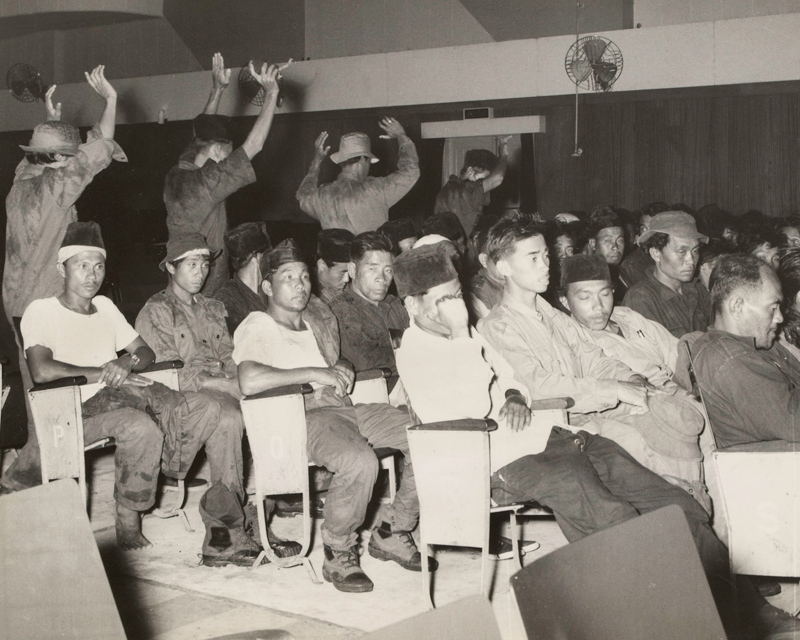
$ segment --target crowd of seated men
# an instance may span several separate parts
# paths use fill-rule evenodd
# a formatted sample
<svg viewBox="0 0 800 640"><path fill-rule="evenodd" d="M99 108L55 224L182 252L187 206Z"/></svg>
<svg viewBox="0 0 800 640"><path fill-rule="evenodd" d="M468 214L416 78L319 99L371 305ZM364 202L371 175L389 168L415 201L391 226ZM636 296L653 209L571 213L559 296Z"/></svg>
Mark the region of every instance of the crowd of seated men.
<svg viewBox="0 0 800 640"><path fill-rule="evenodd" d="M300 544L273 536L261 540L246 501L242 441L246 429L239 403L243 397L294 384L312 385L305 402L309 458L333 473L322 508L323 577L343 592L369 592L375 586L361 567L358 545L379 467L373 447L392 447L404 456L394 503L381 506L367 546L370 556L421 572L422 558L412 536L420 511L405 430L415 418L426 422L491 416L501 424L494 441L531 425L531 400L571 397L569 424L554 426L540 454L495 456L491 461L492 496L499 504L532 500L550 508L569 542L666 505L679 505L686 517L721 615L732 638L745 626L753 638L776 638L795 629L797 621L766 603L753 582L743 576L737 583L739 609L731 597L727 551L712 528L714 507L704 484L699 433L712 427L718 446L790 451L798 440L795 415L800 403L800 225L797 217L774 219L752 210L738 219L710 204L695 212L684 204L649 203L636 213L606 205L584 212L560 213L547 223L537 214L484 215L481 205L505 175L507 150L501 141L499 158L485 150L467 153L462 171L447 181L432 213L419 225L409 218L388 221L388 208L405 195L420 175L415 147L398 121L385 117L379 125L401 148L397 171L382 178L369 177L369 166L377 160L364 133L345 134L331 159L342 169L334 183L318 185L319 168L330 152L325 131L316 139L314 160L296 195L302 208L322 222L314 256L305 256L291 237L274 246L263 223L249 222L225 231L224 199L256 177L249 162L265 143L274 107L278 68L263 69L258 77L271 96L244 145L234 152L224 125L213 113L230 76L215 56L214 89L188 154L166 179L171 233L161 268L169 278L166 288L148 299L132 327L108 298L97 295L105 275L106 251L98 224L67 220L51 253L21 261L27 271L39 259L56 266L57 283L19 307L25 361L35 384L81 374L85 438L115 437L116 540L126 550L150 546L141 529L141 514L153 507L159 475L182 480L202 446L210 466L209 485L199 503L205 529L201 564L250 566L266 544L281 558L300 553ZM113 120L107 113L87 145L67 125L36 128L22 175L56 186L72 179L77 193L114 154ZM39 483L39 450L33 436L0 481L4 493ZM389 369L390 404L353 404L349 397L358 371ZM694 395L675 381L680 340L689 343L711 423L707 426ZM179 392L139 375L152 362L181 359ZM89 82L111 105L117 97L99 70ZM203 220L214 232L199 233L191 201L204 199ZM38 182L14 188L36 194Z"/></svg>

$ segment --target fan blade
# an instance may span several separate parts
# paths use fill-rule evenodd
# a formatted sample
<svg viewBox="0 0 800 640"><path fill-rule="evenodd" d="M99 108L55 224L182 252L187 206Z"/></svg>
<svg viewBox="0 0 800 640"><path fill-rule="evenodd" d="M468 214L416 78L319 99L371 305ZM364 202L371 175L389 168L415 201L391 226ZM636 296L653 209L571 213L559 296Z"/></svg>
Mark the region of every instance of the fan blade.
<svg viewBox="0 0 800 640"><path fill-rule="evenodd" d="M38 99L42 98L44 94L41 83L38 77L31 80L26 83L26 87L33 96Z"/></svg>
<svg viewBox="0 0 800 640"><path fill-rule="evenodd" d="M588 61L580 59L575 59L570 62L570 69L576 82L578 84L586 80L586 79L592 71L592 66Z"/></svg>
<svg viewBox="0 0 800 640"><path fill-rule="evenodd" d="M595 82L605 91L612 85L616 78L617 71L617 67L614 63L601 62L593 67Z"/></svg>
<svg viewBox="0 0 800 640"><path fill-rule="evenodd" d="M607 43L600 39L593 39L583 43L584 51L588 59L593 65L601 62L604 53L607 47Z"/></svg>
<svg viewBox="0 0 800 640"><path fill-rule="evenodd" d="M25 82L18 80L12 80L10 83L10 87L12 92L16 97L22 95L25 89Z"/></svg>

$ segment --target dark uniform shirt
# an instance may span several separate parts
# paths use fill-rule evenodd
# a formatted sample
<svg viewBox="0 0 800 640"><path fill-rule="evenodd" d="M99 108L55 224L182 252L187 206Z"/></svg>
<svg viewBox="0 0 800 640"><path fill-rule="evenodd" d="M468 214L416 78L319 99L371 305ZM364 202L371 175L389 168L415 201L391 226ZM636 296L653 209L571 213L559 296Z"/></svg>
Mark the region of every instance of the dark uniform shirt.
<svg viewBox="0 0 800 640"><path fill-rule="evenodd" d="M627 289L629 289L646 278L649 271L653 268L655 264L649 253L637 246L629 255L625 257L620 266L620 277Z"/></svg>
<svg viewBox="0 0 800 640"><path fill-rule="evenodd" d="M170 239L182 233L195 232L202 234L211 248L223 252L212 262L210 271L202 290L205 295L213 295L229 277L227 248L224 243L224 235L228 227L225 200L241 188L256 181L254 170L244 149L240 147L219 163L209 159L202 167L196 166L190 157L184 155L177 166L173 167L167 175L164 192L164 200L167 211L167 223Z"/></svg>
<svg viewBox="0 0 800 640"><path fill-rule="evenodd" d="M341 343L341 356L353 364L356 372L379 368L389 368L395 376L397 372L391 339L390 330L405 330L409 325L408 315L402 303L397 297L389 295L377 305L367 301L352 290L349 284L342 294L333 301L331 308L338 320Z"/></svg>
<svg viewBox="0 0 800 640"><path fill-rule="evenodd" d="M756 349L753 337L738 336L712 328L694 342L692 349L695 373L709 416L718 447L774 440L796 443L800 442L798 419L800 412L800 362L777 341L770 349Z"/></svg>
<svg viewBox="0 0 800 640"><path fill-rule="evenodd" d="M231 336L250 312L257 311L266 312L267 306L267 298L262 289L255 293L235 275L232 279L224 283L217 291L213 297L224 304L227 314L227 325Z"/></svg>
<svg viewBox="0 0 800 640"><path fill-rule="evenodd" d="M483 180L472 181L462 179L452 174L437 196L435 204L434 213L452 212L458 217L466 234L470 235L478 217L483 211L486 198L483 186Z"/></svg>
<svg viewBox="0 0 800 640"><path fill-rule="evenodd" d="M706 331L712 320L712 309L710 297L707 291L698 281L683 283L679 294L656 279L653 267L645 279L630 289L624 297L623 305L636 311L645 317L661 324L677 338L694 331Z"/></svg>

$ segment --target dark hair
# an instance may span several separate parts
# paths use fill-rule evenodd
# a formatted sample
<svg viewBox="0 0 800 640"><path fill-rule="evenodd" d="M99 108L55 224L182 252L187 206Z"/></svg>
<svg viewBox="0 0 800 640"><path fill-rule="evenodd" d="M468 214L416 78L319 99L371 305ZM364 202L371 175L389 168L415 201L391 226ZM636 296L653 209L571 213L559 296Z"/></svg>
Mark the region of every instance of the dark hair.
<svg viewBox="0 0 800 640"><path fill-rule="evenodd" d="M715 261L722 256L731 254L732 252L726 243L716 239L710 239L708 243L701 243L698 265L698 269L704 265Z"/></svg>
<svg viewBox="0 0 800 640"><path fill-rule="evenodd" d="M392 253L392 241L381 232L373 231L358 234L353 240L350 247L350 258L353 263L360 261L369 251L383 251Z"/></svg>
<svg viewBox="0 0 800 640"><path fill-rule="evenodd" d="M790 343L796 346L800 346L800 314L795 308L795 302L800 289L800 248L790 248L785 251L780 262L777 274L782 286L783 298L781 309L784 317L783 334Z"/></svg>
<svg viewBox="0 0 800 640"><path fill-rule="evenodd" d="M773 247L779 247L781 244L781 237L779 233L771 227L765 224L749 224L743 226L738 238L737 245L738 250L744 253L752 253L758 249L763 244L768 243Z"/></svg>
<svg viewBox="0 0 800 640"><path fill-rule="evenodd" d="M500 218L496 216L482 214L477 219L471 235L475 249L477 254L486 253L486 246L490 229L498 222Z"/></svg>
<svg viewBox="0 0 800 640"><path fill-rule="evenodd" d="M788 236L784 233L784 229L789 228L794 228L800 231L800 215L792 214L781 218L776 221L775 227L782 238L784 247L788 242Z"/></svg>
<svg viewBox="0 0 800 640"><path fill-rule="evenodd" d="M609 206L605 205L599 205L591 210L589 217L589 238L595 238L600 231L607 228L618 227L624 229L624 225L623 221L616 211Z"/></svg>
<svg viewBox="0 0 800 640"><path fill-rule="evenodd" d="M641 248L646 252L649 252L649 249L654 248L660 251L664 249L669 242L669 234L661 232L653 232L653 234L645 241L640 244Z"/></svg>
<svg viewBox="0 0 800 640"><path fill-rule="evenodd" d="M659 201L654 202L642 206L638 211L634 212L637 231L641 226L643 217L648 216L653 217L659 213L671 210L671 208L667 203Z"/></svg>
<svg viewBox="0 0 800 640"><path fill-rule="evenodd" d="M25 159L30 163L36 165L45 165L57 162L55 155L55 153L33 152L26 152Z"/></svg>
<svg viewBox="0 0 800 640"><path fill-rule="evenodd" d="M464 162L461 172L462 177L470 167L478 171L485 171L492 172L496 166L499 158L493 153L486 149L470 149L465 153Z"/></svg>
<svg viewBox="0 0 800 640"><path fill-rule="evenodd" d="M340 167L343 167L359 163L362 159L366 159L371 160L368 156L361 155L355 157L344 160L338 163Z"/></svg>
<svg viewBox="0 0 800 640"><path fill-rule="evenodd" d="M239 256L239 257L230 256L230 260L233 271L237 271L247 265L254 256L257 255L257 252L252 252L247 255L243 257Z"/></svg>
<svg viewBox="0 0 800 640"><path fill-rule="evenodd" d="M513 253L516 245L520 242L537 235L544 235L544 227L541 223L527 222L523 219L503 218L489 230L486 248L486 252L491 260L495 263Z"/></svg>
<svg viewBox="0 0 800 640"><path fill-rule="evenodd" d="M719 314L724 303L734 291L741 288L756 289L760 288L762 281L762 268L766 267L765 263L754 256L747 254L733 254L722 256L715 266L711 274L709 284L713 307L715 314Z"/></svg>
<svg viewBox="0 0 800 640"><path fill-rule="evenodd" d="M739 227L737 220L731 214L712 203L704 206L699 209L695 215L698 231L711 238L722 239L726 228L738 231Z"/></svg>

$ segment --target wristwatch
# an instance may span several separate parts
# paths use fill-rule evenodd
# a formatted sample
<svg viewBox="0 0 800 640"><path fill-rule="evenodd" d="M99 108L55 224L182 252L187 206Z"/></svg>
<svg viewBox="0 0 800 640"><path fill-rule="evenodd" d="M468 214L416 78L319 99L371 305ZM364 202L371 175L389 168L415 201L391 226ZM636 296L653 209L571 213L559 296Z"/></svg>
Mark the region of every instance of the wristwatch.
<svg viewBox="0 0 800 640"><path fill-rule="evenodd" d="M131 357L131 362L132 364L131 369L132 369L137 365L139 364L141 360L139 356L134 353L133 354L129 354Z"/></svg>

